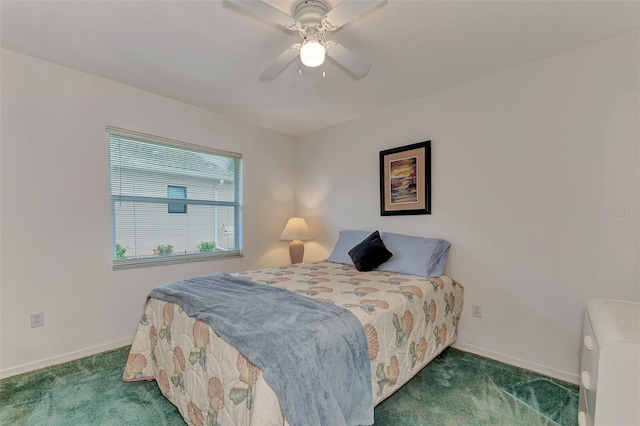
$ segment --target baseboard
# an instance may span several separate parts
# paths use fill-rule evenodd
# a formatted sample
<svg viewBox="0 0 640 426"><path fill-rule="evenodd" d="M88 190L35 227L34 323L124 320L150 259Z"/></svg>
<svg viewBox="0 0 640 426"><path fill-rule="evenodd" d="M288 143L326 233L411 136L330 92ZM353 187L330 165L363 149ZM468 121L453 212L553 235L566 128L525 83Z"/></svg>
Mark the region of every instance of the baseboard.
<svg viewBox="0 0 640 426"><path fill-rule="evenodd" d="M60 355L42 360L28 363L13 367L4 370L0 370L0 379L2 379L18 375L31 372L47 367L60 364L115 349L132 344L133 340L133 336L99 345Z"/></svg>
<svg viewBox="0 0 640 426"><path fill-rule="evenodd" d="M560 380L577 385L579 384L579 375L555 369L528 361L482 348L474 345L456 342L453 347L460 350L478 355L511 365L522 368Z"/></svg>
<svg viewBox="0 0 640 426"><path fill-rule="evenodd" d="M131 344L134 336L68 353L38 361L24 364L3 370L0 370L0 379L6 378L30 372L47 367L60 364L126 346ZM479 347L474 345L457 342L452 347L463 351L472 353L504 363L536 372L544 375L575 384L579 384L579 375L555 369L503 354Z"/></svg>

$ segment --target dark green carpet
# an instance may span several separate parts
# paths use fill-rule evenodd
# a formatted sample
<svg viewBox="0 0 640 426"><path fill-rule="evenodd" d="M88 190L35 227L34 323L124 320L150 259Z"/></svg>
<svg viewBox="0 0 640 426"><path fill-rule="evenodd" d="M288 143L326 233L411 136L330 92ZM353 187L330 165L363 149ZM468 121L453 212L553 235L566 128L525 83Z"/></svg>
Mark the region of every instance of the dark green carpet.
<svg viewBox="0 0 640 426"><path fill-rule="evenodd" d="M577 424L577 413L574 408L578 405L578 393L575 392L575 388L569 388L545 378L537 378L528 381L503 387L503 390L533 408L538 410L544 415L558 424L562 425Z"/></svg>
<svg viewBox="0 0 640 426"><path fill-rule="evenodd" d="M576 425L578 390L575 386L545 379L543 385L535 381L540 375L450 348L432 362L411 381L375 409L375 425L400 426L443 425L551 425L556 424L536 410L541 403L543 412L565 426ZM184 425L182 418L174 407L161 395L155 382L124 383L121 379L129 348L127 347L87 358L0 381L0 425L154 425ZM563 390L576 396L561 404L557 403L557 388L550 392L549 384L560 384ZM558 412L557 417L551 417L548 412Z"/></svg>

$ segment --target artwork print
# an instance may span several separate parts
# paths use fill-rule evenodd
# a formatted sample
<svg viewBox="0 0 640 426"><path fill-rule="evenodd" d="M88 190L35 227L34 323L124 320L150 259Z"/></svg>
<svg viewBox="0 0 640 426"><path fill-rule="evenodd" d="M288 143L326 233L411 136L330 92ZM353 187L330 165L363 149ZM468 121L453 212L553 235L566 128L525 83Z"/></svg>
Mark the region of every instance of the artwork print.
<svg viewBox="0 0 640 426"><path fill-rule="evenodd" d="M430 140L414 144L386 150L380 152L380 170L381 216L431 214L431 147Z"/></svg>
<svg viewBox="0 0 640 426"><path fill-rule="evenodd" d="M414 203L418 202L417 185L417 156L404 159L390 161L389 165L390 189L390 200L391 204Z"/></svg>

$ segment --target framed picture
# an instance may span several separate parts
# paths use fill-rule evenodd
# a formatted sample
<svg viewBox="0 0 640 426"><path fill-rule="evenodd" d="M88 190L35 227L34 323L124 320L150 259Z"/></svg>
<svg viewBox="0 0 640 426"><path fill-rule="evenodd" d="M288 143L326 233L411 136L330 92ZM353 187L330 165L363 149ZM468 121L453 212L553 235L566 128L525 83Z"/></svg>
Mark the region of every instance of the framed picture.
<svg viewBox="0 0 640 426"><path fill-rule="evenodd" d="M426 141L397 148L386 150L380 152L380 188L381 216L431 214L431 158L430 141Z"/></svg>

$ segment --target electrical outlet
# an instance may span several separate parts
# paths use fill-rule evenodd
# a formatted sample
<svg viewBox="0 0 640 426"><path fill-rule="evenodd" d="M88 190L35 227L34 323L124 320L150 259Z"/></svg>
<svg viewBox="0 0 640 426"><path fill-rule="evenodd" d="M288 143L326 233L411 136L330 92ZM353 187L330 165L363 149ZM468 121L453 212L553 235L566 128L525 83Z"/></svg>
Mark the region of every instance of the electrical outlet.
<svg viewBox="0 0 640 426"><path fill-rule="evenodd" d="M42 312L40 313L35 313L31 314L31 328L40 327L44 326L44 313Z"/></svg>
<svg viewBox="0 0 640 426"><path fill-rule="evenodd" d="M482 305L477 304L473 304L472 307L472 315L475 317L482 318Z"/></svg>

